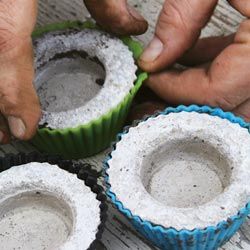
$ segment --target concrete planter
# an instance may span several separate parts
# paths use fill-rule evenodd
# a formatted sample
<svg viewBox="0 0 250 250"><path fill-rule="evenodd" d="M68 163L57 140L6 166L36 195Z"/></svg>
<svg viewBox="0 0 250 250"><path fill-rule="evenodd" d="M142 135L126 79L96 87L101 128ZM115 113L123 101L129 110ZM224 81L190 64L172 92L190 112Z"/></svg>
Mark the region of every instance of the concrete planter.
<svg viewBox="0 0 250 250"><path fill-rule="evenodd" d="M94 249L95 241L101 237L103 219L106 211L105 198L101 195L102 189L96 185L96 181L87 170L83 170L80 165L76 166L69 162L56 161L50 158L46 159L42 156L32 156L32 162L28 163L31 160L29 156L21 155L23 156L13 156L6 158L0 160L2 170L8 168L0 174L0 232L1 236L0 249L10 250L11 249L26 249L47 250L52 249L71 250ZM92 192L90 187L86 186L82 180L78 178L76 174L70 173L60 168L61 166L71 172L78 173L78 177L84 176L86 182L91 183L92 189L98 190L97 193ZM48 161L52 161L52 163L41 163L36 161ZM98 192L99 201L96 196Z"/></svg>
<svg viewBox="0 0 250 250"><path fill-rule="evenodd" d="M121 129L127 116L132 100L144 81L147 77L147 73L136 72L137 68L133 58L138 58L142 50L141 45L130 38L119 39L101 31L92 24L76 22L66 22L59 24L54 24L40 28L34 34L33 39L35 54L36 76L35 84L40 98L43 110L43 117L36 135L31 142L41 151L53 154L59 154L68 159L78 159L94 155L108 147L110 143Z"/></svg>
<svg viewBox="0 0 250 250"><path fill-rule="evenodd" d="M225 113L221 110L207 107L190 106L190 107L181 106L175 109L170 108L154 117L148 118L135 126L126 130L118 136L118 141L114 147L105 164L108 189L107 194L120 211L129 218L136 228L145 236L162 249L216 249L231 237L244 221L250 210L249 200L250 196L250 187L249 183L250 173L249 169L250 161L250 136L248 131L249 125L241 119L234 116L230 113Z"/></svg>

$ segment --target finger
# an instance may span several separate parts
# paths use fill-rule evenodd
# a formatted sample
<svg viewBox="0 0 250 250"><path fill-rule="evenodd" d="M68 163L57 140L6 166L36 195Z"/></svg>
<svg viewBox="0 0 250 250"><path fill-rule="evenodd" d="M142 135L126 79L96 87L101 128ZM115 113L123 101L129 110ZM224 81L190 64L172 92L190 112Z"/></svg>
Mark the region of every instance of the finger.
<svg viewBox="0 0 250 250"><path fill-rule="evenodd" d="M243 118L244 119L246 120L244 121L250 122L250 99L249 99L234 109L233 112L234 113L239 116Z"/></svg>
<svg viewBox="0 0 250 250"><path fill-rule="evenodd" d="M227 0L231 5L243 15L247 17L250 17L250 1L248 0Z"/></svg>
<svg viewBox="0 0 250 250"><path fill-rule="evenodd" d="M31 41L28 43L24 42L18 50L21 50L20 56L13 61L11 60L2 65L0 75L0 91L1 95L0 102L0 111L5 117L8 122L9 128L12 135L17 138L23 140L28 140L35 134L38 122L39 121L41 112L38 98L35 91L33 84L33 79L34 73Z"/></svg>
<svg viewBox="0 0 250 250"><path fill-rule="evenodd" d="M213 60L227 47L231 44L232 44L234 40L235 34L233 34L228 36L222 37L214 37L204 38L199 40L194 47L184 54L178 61L178 63L179 63L186 66L195 66L199 64L203 64L209 62Z"/></svg>
<svg viewBox="0 0 250 250"><path fill-rule="evenodd" d="M214 61L209 68L205 67L201 67L183 71L170 71L158 74L151 75L148 81L148 86L154 90L159 95L167 101L177 104L204 104L221 107L225 110L233 110L242 103L249 99L250 95L250 71L249 73L250 63L249 59L250 55L250 35L248 31L250 27L250 21L246 19L240 26L235 37L235 43L227 47Z"/></svg>
<svg viewBox="0 0 250 250"><path fill-rule="evenodd" d="M218 74L220 66L212 69L211 65L208 71L205 67L195 68L183 71L170 71L157 74L152 74L147 81L147 85L158 95L168 103L176 105L181 104L188 105L192 104L205 105L209 105L215 107L220 107L227 111L231 111L249 98L250 94L249 83L249 76L245 79L246 75L239 71L237 76L229 75L223 79L224 73L228 71L230 67Z"/></svg>
<svg viewBox="0 0 250 250"><path fill-rule="evenodd" d="M9 128L11 133L15 138L23 140L28 140L32 138L36 132L38 123L41 115L40 110L39 102L35 92L32 86L28 86L24 89L21 90L27 92L19 95L20 96L14 96L16 92L15 92L8 97L6 97L2 100L3 104L2 112L6 118L8 122ZM22 98L27 98L25 99Z"/></svg>
<svg viewBox="0 0 250 250"><path fill-rule="evenodd" d="M136 11L128 5L126 0L84 0L86 6L89 11L98 24L108 31L109 31L118 35L137 35L145 33L148 27L147 21Z"/></svg>
<svg viewBox="0 0 250 250"><path fill-rule="evenodd" d="M2 130L6 131L8 126L12 135L20 139L30 139L35 132L40 115L39 103L33 85L33 78L34 74L33 65L33 52L32 47L31 34L36 22L37 6L37 1L25 0L2 0L0 3L0 52L0 113L5 117L1 119L1 126Z"/></svg>
<svg viewBox="0 0 250 250"><path fill-rule="evenodd" d="M176 70L164 72L162 73L152 74L147 81L147 85L158 95L168 103L176 105L177 104L184 104L188 105L194 103L199 104L203 104L207 102L209 89L210 88L209 79L204 68L195 68L197 69L192 69L184 71L178 71Z"/></svg>
<svg viewBox="0 0 250 250"><path fill-rule="evenodd" d="M164 5L157 24L155 36L142 55L139 61L140 66L146 71L153 72L160 70L173 63L179 58L195 43L199 36L202 28L205 26L213 12L218 0L203 1L195 0L185 0L181 1L171 0L167 0Z"/></svg>
<svg viewBox="0 0 250 250"><path fill-rule="evenodd" d="M5 116L8 122L9 128L13 136L18 139L24 140L28 140L32 138L36 132L38 123L40 119L41 114L39 101L33 86L30 82L24 82L23 86L18 86L13 80L11 83L13 87L9 89L9 95L2 99L4 108L3 107L2 112Z"/></svg>
<svg viewBox="0 0 250 250"><path fill-rule="evenodd" d="M7 122L3 115L0 114L0 144L5 144L9 143L10 139L10 134Z"/></svg>

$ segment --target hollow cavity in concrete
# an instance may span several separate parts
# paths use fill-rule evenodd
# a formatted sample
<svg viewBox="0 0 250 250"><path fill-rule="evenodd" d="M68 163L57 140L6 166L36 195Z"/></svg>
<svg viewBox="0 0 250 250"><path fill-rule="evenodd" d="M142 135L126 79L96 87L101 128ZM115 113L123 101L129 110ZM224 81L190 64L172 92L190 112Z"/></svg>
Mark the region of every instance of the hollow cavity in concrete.
<svg viewBox="0 0 250 250"><path fill-rule="evenodd" d="M52 129L74 128L83 125L100 118L121 103L133 87L136 79L136 67L132 53L126 45L119 39L104 32L92 30L83 30L79 31L70 30L63 32L51 32L41 37L34 40L35 62L36 75L35 86L42 103L43 109L43 114L39 125L45 125ZM74 62L67 61L68 57L72 59L72 53ZM83 68L83 59L88 60ZM101 62L103 66L94 64L96 62ZM82 58L79 64L78 55ZM41 85L45 86L45 90L41 89ZM51 65L54 63L58 64L56 67Z"/></svg>
<svg viewBox="0 0 250 250"><path fill-rule="evenodd" d="M50 112L57 112L66 111L78 108L84 105L98 94L105 80L105 72L104 68L100 62L91 58L81 56L75 52L74 54L74 58L68 57L53 60L48 63L39 70L39 74L36 81L37 87L39 85L38 92L43 110Z"/></svg>
<svg viewBox="0 0 250 250"><path fill-rule="evenodd" d="M0 227L1 249L8 250L18 249L27 250L33 249L40 250L44 250L59 249L68 239L71 233L73 225L73 217L72 212L68 205L63 201L52 195L40 192L35 192L23 193L7 199L1 204L0 213Z"/></svg>
<svg viewBox="0 0 250 250"><path fill-rule="evenodd" d="M155 199L168 206L183 208L194 207L205 204L221 194L230 183L231 169L226 157L211 145L196 137L191 140L176 140L169 142L151 153L143 160L142 177L142 182L146 189Z"/></svg>
<svg viewBox="0 0 250 250"><path fill-rule="evenodd" d="M120 202L135 215L139 216L144 220L167 228L172 227L178 230L185 229L203 228L216 225L220 222L238 213L249 201L250 188L249 184L250 146L250 138L248 130L227 120L206 114L181 112L149 118L129 130L116 145L111 158L108 162L109 166L108 173L112 191Z"/></svg>

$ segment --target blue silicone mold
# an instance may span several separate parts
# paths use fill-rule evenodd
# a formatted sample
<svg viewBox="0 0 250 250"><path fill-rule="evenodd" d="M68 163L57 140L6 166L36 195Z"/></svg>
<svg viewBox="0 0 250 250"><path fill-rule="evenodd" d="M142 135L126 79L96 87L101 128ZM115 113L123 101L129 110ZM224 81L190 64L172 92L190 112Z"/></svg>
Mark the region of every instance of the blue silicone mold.
<svg viewBox="0 0 250 250"><path fill-rule="evenodd" d="M228 241L238 230L250 213L250 202L235 215L224 221L219 222L216 226L209 226L203 229L185 230L181 230L179 231L173 228L166 228L160 225L155 225L149 221L145 221L137 215L133 215L129 208L125 208L122 202L117 199L115 193L112 192L112 187L109 181L109 177L106 170L110 167L108 163L112 157L110 153L104 163L104 171L107 190L107 195L119 211L128 218L138 232L139 232L150 241L161 249L168 250L215 250ZM208 106L204 106L200 107L195 105L190 106L180 106L176 108L168 108L164 111L153 116L156 117L159 115L167 115L170 113L189 112L206 113L210 115L220 117L220 118L229 120L230 122L239 124L241 127L249 130L250 124L245 122L245 121L229 112L225 112L218 108L212 108ZM118 134L117 138L117 142L121 140L124 134L129 133L129 127L125 128L123 133ZM115 143L112 150L116 149ZM137 121L135 125L139 123L141 121ZM146 121L149 117L143 120Z"/></svg>

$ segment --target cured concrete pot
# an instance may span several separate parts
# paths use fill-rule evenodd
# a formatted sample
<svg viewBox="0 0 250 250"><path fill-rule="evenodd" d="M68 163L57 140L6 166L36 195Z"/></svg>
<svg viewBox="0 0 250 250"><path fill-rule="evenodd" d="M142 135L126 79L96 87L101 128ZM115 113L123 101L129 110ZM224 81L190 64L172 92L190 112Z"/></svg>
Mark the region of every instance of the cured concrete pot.
<svg viewBox="0 0 250 250"><path fill-rule="evenodd" d="M99 30L92 23L66 22L59 24L54 24L40 28L33 34L33 40L35 51L36 79L35 84L41 99L41 103L44 111L39 130L31 142L41 151L51 154L59 154L68 159L77 159L91 156L107 148L118 132L122 129L133 98L147 77L147 73L136 72L136 67L133 58L138 58L142 51L141 45L128 37L121 40ZM83 67L89 67L87 71ZM68 82L72 82L69 88Z"/></svg>
<svg viewBox="0 0 250 250"><path fill-rule="evenodd" d="M137 230L161 249L200 249L216 249L232 237L242 224L250 211L250 187L249 183L250 173L250 144L249 125L239 118L230 113L226 113L219 109L214 109L206 106L202 107L194 106L187 107L181 106L177 108L168 108L163 112L136 123L134 127L126 128L123 133L118 136L117 142L105 163L106 172L105 177L108 189L107 194L118 209L130 220Z"/></svg>
<svg viewBox="0 0 250 250"><path fill-rule="evenodd" d="M34 155L26 155L10 156L0 159L1 172L0 177L0 236L1 234L0 249L6 250L19 249L28 250L32 249L41 250L49 250L53 249L70 250L95 249L96 241L101 238L102 229L106 211L105 199L102 193L101 187L97 186L95 177L92 175L90 170L83 170L82 166L48 157ZM86 186L80 178L82 177L90 187ZM51 162L40 163L35 161L45 161ZM58 167L59 166L73 173L68 172ZM78 172L78 179L76 174L72 174ZM32 162L28 163L31 159L32 157ZM96 193L92 192L93 188Z"/></svg>

